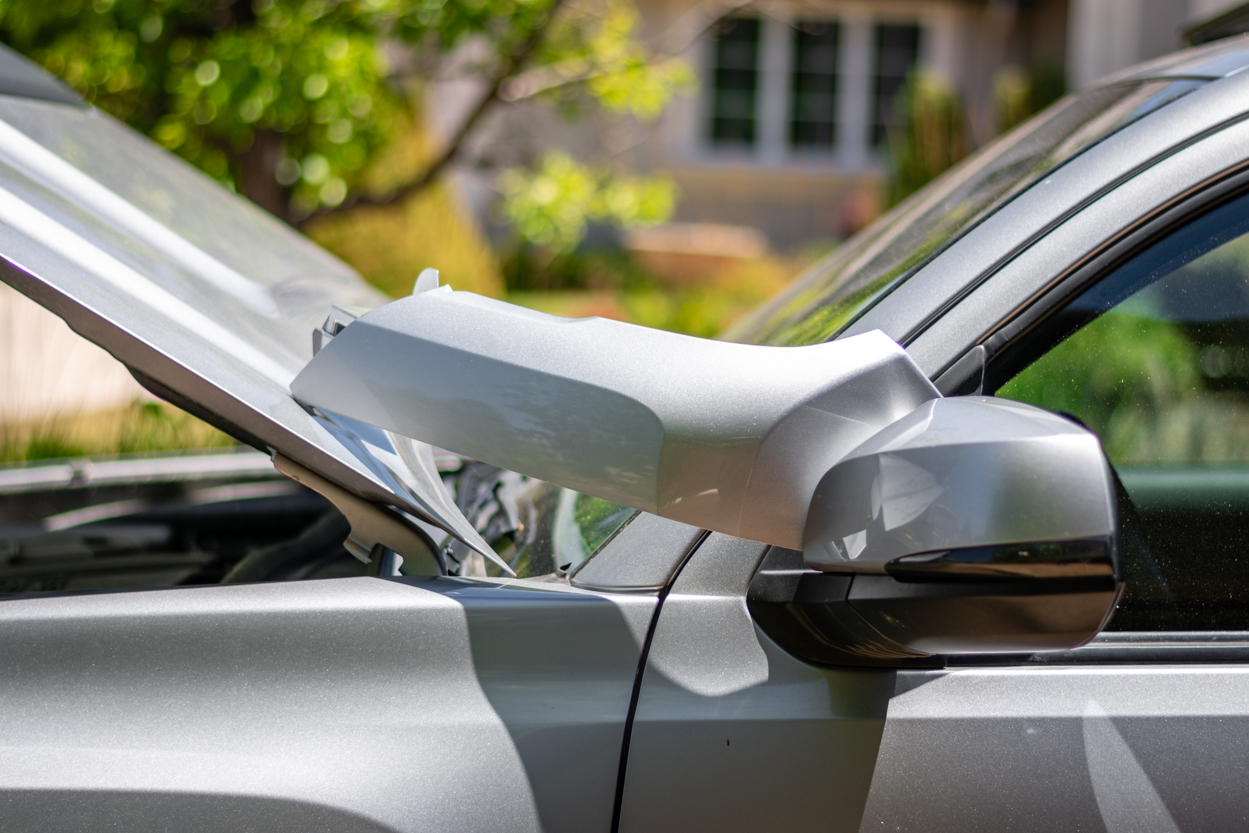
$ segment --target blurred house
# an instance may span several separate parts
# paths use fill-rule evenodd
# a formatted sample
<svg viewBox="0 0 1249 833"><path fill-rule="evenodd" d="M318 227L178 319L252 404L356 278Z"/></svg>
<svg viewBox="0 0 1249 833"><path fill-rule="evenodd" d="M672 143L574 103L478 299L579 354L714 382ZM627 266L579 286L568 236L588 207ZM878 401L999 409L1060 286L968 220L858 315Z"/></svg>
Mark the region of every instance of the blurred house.
<svg viewBox="0 0 1249 833"><path fill-rule="evenodd" d="M1243 0L759 0L747 4L686 0L637 0L648 41L687 58L701 81L696 96L675 100L656 124L631 127L592 121L569 125L536 112L512 111L481 141L487 157L522 162L555 145L587 158L608 153L642 171L664 171L676 180L682 192L675 221L752 227L763 232L773 249L790 252L812 241L843 238L879 213L888 131L897 119L894 101L910 72L923 72L949 86L964 107L971 144L983 144L997 133L1002 122L999 105L1004 80L1049 86L1056 92L1088 86L1104 75L1184 46L1183 34L1194 22L1220 14ZM453 111L472 101L463 88L434 98L436 123L455 124ZM491 194L484 181L468 188L484 217Z"/></svg>
<svg viewBox="0 0 1249 833"><path fill-rule="evenodd" d="M152 396L137 384L123 365L103 350L75 333L58 317L6 285L0 283L0 426L15 423L40 423L62 416L97 412L122 407L137 399L150 400Z"/></svg>

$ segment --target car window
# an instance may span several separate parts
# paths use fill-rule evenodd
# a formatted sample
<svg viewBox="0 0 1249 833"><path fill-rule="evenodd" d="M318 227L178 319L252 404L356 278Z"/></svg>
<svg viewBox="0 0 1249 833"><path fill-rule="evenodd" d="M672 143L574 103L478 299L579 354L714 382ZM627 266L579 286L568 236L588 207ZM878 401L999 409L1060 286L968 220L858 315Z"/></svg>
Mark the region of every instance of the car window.
<svg viewBox="0 0 1249 833"><path fill-rule="evenodd" d="M1067 97L1032 120L994 141L860 232L798 278L792 286L722 336L727 340L767 344L810 344L832 339L878 298L902 282L968 230L1064 162L1123 127L1193 90L1205 82L1190 80L1124 83L1095 89Z"/></svg>
<svg viewBox="0 0 1249 833"><path fill-rule="evenodd" d="M571 570L593 556L614 534L637 514L637 510L480 462L466 462L459 470L444 475L444 481L452 491L461 510L483 537L521 578L549 574L558 569ZM495 564L448 537L443 540L450 570L461 576L501 576L502 572Z"/></svg>
<svg viewBox="0 0 1249 833"><path fill-rule="evenodd" d="M1139 522L1139 536L1129 528L1128 590L1109 627L1120 630L1176 630L1249 629L1249 196L1243 196L1205 215L1118 268L1072 302L1048 325L1050 343L1062 339L998 389L996 394L1073 416L1097 433L1126 490Z"/></svg>

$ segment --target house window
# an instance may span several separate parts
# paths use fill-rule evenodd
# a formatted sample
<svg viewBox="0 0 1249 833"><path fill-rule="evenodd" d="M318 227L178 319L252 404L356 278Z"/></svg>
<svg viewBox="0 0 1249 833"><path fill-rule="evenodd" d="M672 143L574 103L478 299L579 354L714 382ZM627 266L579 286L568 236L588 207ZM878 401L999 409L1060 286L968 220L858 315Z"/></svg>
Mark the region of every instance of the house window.
<svg viewBox="0 0 1249 833"><path fill-rule="evenodd" d="M728 18L717 25L714 56L713 109L711 138L715 145L753 146L756 138L756 100L759 70L760 21L756 19Z"/></svg>
<svg viewBox="0 0 1249 833"><path fill-rule="evenodd" d="M775 15L764 17L728 17L717 23L708 42L707 121L703 121L704 140L714 148L745 150L764 164L775 164L796 153L808 160L819 157L851 166L871 164L874 150L881 150L891 131L901 125L904 115L898 111L897 99L918 62L921 43L920 24L887 23L851 16L838 19L789 18Z"/></svg>
<svg viewBox="0 0 1249 833"><path fill-rule="evenodd" d="M790 142L795 147L832 148L835 141L835 118L836 112L839 27L836 23L799 21L793 31L792 114L790 129Z"/></svg>
<svg viewBox="0 0 1249 833"><path fill-rule="evenodd" d="M880 24L875 27L875 54L872 141L873 146L887 142L889 129L900 124L900 114L896 105L898 95L918 60L920 29L915 25L890 25Z"/></svg>

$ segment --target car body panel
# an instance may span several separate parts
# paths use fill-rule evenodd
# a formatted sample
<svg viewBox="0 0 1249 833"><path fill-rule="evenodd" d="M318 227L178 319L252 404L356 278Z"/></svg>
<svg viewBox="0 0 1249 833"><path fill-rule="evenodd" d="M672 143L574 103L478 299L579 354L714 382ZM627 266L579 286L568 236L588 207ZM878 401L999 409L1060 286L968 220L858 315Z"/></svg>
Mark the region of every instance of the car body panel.
<svg viewBox="0 0 1249 833"><path fill-rule="evenodd" d="M1239 121L1171 155L1086 206L1008 262L908 346L908 351L926 373L937 375L985 337L991 329L1036 298L1050 285L1111 241L1184 196L1245 166L1244 149L1249 141L1249 122ZM1249 74L1234 78L1249 95Z"/></svg>
<svg viewBox="0 0 1249 833"><path fill-rule="evenodd" d="M419 581L362 578L17 599L0 603L0 708L6 716L0 736L0 811L6 830L431 830L584 831L609 828L618 770L620 742L644 636L657 599L652 595L603 595L529 582L494 585L451 579Z"/></svg>
<svg viewBox="0 0 1249 833"><path fill-rule="evenodd" d="M687 561L664 600L649 652L630 736L619 829L623 833L702 829L722 831L852 831L858 828L881 735L887 702L894 685L894 671L822 669L793 658L757 628L745 603L746 588L767 547L714 533Z"/></svg>
<svg viewBox="0 0 1249 833"><path fill-rule="evenodd" d="M571 577L519 580L363 578L7 598L0 604L0 814L6 830L132 830L800 830L1221 829L1244 822L1245 665L1099 666L1101 644L1039 661L992 659L1002 667L917 672L816 667L785 653L752 620L745 593L767 547L640 515ZM309 335L330 303L377 302L352 273L258 213L229 202L244 226L217 223L212 206L225 198L185 167L168 216L143 182L142 157L125 157L90 187L75 176L74 149L56 144L83 125L123 130L90 108L0 98L0 207L1 275L111 351L152 386L365 496L418 512L435 483L377 461L420 451L394 434L319 418L290 400L288 384L311 355ZM1246 158L1245 73L1198 87L1091 148L1006 204L884 298L853 326L914 338L907 350L930 377L941 372L1039 290L1151 212L1224 174ZM1235 72L1249 62L1242 44L1231 44L1168 58L1123 76L1204 80ZM181 165L145 144L161 165Z"/></svg>
<svg viewBox="0 0 1249 833"><path fill-rule="evenodd" d="M1223 77L1237 73L1249 66L1249 54L1244 51L1245 44L1242 38L1229 38L1197 47L1168 54L1127 68L1098 80L1101 84L1145 78L1174 77Z"/></svg>
<svg viewBox="0 0 1249 833"><path fill-rule="evenodd" d="M1249 731L1249 706L1243 696L1247 670L1242 635L1226 634L1110 634L1081 649L1027 662L1000 660L1001 667L898 672L898 691L891 701L861 829L917 831L1104 829L1111 831L1223 830L1243 824L1249 805L1238 785L1246 763L1244 748ZM1065 188L1072 207L1067 216L1032 239L1010 233L1006 222L1031 223L1029 207L1046 205L1048 179L966 237L865 317L858 326L882 326L892 307L905 313L892 324L899 333L929 317L932 322L907 347L923 370L935 377L1044 296L1048 304L1081 287L1065 280L1093 269L1110 247L1174 207L1178 223L1187 200L1218 188L1245 167L1249 124L1237 117L1176 147L1090 201L1081 201L1079 182L1063 178L1116 141L1145 140L1149 119L1163 122L1185 113L1191 126L1206 124L1191 106L1217 98L1242 109L1249 80L1243 73L1209 85L1116 135L1052 177ZM984 248L982 254L963 259L974 267L1000 257L991 270L969 268L961 286L955 278L958 254Z"/></svg>
<svg viewBox="0 0 1249 833"><path fill-rule="evenodd" d="M1249 809L1243 783L1249 760L1249 711L1243 694L1249 682L1249 667L1242 665L1128 666L1113 667L987 668L899 672L899 693L892 698L861 829L927 832L1097 830L1154 833L1220 831L1242 828Z"/></svg>

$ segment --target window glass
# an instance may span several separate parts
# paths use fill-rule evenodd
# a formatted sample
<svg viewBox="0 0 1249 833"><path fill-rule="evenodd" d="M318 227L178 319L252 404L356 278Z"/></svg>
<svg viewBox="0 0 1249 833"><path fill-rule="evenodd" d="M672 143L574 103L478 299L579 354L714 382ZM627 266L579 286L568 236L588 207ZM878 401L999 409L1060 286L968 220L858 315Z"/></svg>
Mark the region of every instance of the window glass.
<svg viewBox="0 0 1249 833"><path fill-rule="evenodd" d="M836 23L824 22L798 21L793 30L793 55L791 141L795 147L832 148L836 140L835 123L838 82L837 76L839 28Z"/></svg>
<svg viewBox="0 0 1249 833"><path fill-rule="evenodd" d="M1242 197L1210 213L1120 267L1064 309L1031 343L1011 350L1040 357L999 388L996 394L1073 416L1099 435L1138 516L1141 539L1128 548L1128 589L1110 628L1122 630L1249 629L1249 197ZM1046 345L1066 336L1061 342L1041 354Z"/></svg>
<svg viewBox="0 0 1249 833"><path fill-rule="evenodd" d="M717 24L714 46L715 66L714 73L712 139L716 145L736 145L747 147L754 145L756 135L755 120L760 30L760 20L744 18L728 18Z"/></svg>
<svg viewBox="0 0 1249 833"><path fill-rule="evenodd" d="M886 143L890 129L898 126L900 119L896 104L897 97L918 60L920 37L920 28L915 25L894 25L882 24L875 27L875 66L873 96L873 112L872 143L878 145Z"/></svg>
<svg viewBox="0 0 1249 833"><path fill-rule="evenodd" d="M444 481L454 492L457 504L486 540L521 578L552 573L559 567L569 571L591 557L620 528L637 514L636 510L480 462L469 462L456 472L444 476ZM450 568L461 576L499 576L503 574L499 568L459 542L447 539L442 542L451 556Z"/></svg>
<svg viewBox="0 0 1249 833"><path fill-rule="evenodd" d="M768 344L809 344L831 339L877 298L908 277L967 230L1068 159L1127 124L1190 91L1201 82L1198 81L1130 83L1088 91L1068 97L1029 122L995 140L849 240L802 275L787 290L743 320L722 337L730 340Z"/></svg>

